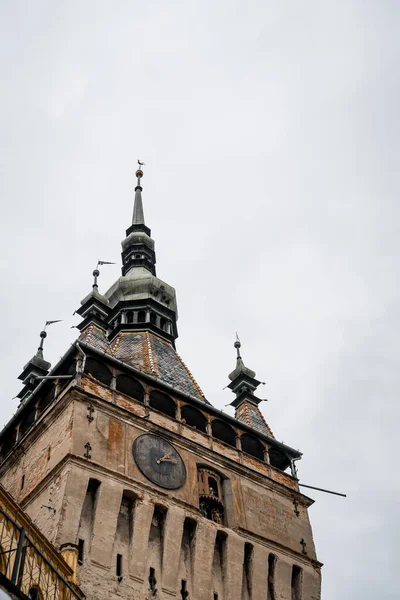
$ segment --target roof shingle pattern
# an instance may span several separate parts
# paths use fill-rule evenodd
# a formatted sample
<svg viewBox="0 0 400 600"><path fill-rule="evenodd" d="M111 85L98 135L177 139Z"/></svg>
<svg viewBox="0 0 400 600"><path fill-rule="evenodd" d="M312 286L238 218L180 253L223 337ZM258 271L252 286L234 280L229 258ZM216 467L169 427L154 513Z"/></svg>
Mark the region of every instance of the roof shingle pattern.
<svg viewBox="0 0 400 600"><path fill-rule="evenodd" d="M155 376L164 382L185 393L196 397L204 402L208 403L201 389L184 363L171 344L151 332L119 332L110 344L103 330L91 323L80 335L79 340L123 362L140 370L144 373Z"/></svg>
<svg viewBox="0 0 400 600"><path fill-rule="evenodd" d="M235 418L240 421L244 423L255 430L263 434L275 438L272 431L266 422L259 408L255 405L245 400L245 401L236 408L235 414Z"/></svg>

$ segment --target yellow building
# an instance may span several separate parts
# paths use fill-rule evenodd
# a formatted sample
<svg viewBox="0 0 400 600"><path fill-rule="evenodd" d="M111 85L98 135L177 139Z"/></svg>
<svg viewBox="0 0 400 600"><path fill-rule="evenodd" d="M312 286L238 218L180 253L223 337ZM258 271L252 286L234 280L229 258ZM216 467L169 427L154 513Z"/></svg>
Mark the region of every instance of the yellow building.
<svg viewBox="0 0 400 600"><path fill-rule="evenodd" d="M32 521L0 484L0 590L6 590L8 594L0 594L0 598L6 597L13 598L28 598L32 600L45 600L49 598L56 600L82 600L84 596L75 583L74 558L77 554L73 548L65 548L61 555L38 529Z"/></svg>

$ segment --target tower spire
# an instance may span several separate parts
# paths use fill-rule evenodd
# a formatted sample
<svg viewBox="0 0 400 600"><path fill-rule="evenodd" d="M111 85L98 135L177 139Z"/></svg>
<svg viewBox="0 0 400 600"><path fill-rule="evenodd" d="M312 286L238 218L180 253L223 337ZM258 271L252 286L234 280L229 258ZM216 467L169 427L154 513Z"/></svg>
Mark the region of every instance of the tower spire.
<svg viewBox="0 0 400 600"><path fill-rule="evenodd" d="M44 359L43 350L44 341L47 336L46 327L49 325L60 322L62 320L55 320L51 321L46 321L44 328L40 333L40 343L36 353L25 366L18 378L23 381L24 387L17 396L23 401L33 390L37 384L37 377L47 375L51 367L51 363Z"/></svg>
<svg viewBox="0 0 400 600"><path fill-rule="evenodd" d="M258 398L254 393L257 388L262 382L256 379L256 373L252 370L245 366L240 352L241 344L237 332L234 344L237 353L236 364L236 368L228 375L231 382L227 387L230 388L236 397L230 404L235 407L235 417L240 421L245 423L254 429L269 436L273 436L272 432L265 420L258 406L262 399Z"/></svg>
<svg viewBox="0 0 400 600"><path fill-rule="evenodd" d="M132 224L135 225L139 224L143 225L145 224L143 206L142 198L141 193L142 192L141 179L144 175L141 168L145 164L139 160L138 161L139 167L136 172L137 182L135 189L135 194Z"/></svg>
<svg viewBox="0 0 400 600"><path fill-rule="evenodd" d="M141 267L145 269L155 276L156 272L155 266L156 258L154 248L154 241L151 237L151 231L145 224L142 196L142 191L141 180L144 174L142 168L145 164L138 159L139 167L136 172L137 182L135 189L135 195L132 222L131 226L126 230L126 237L122 244L122 274L126 275L134 268Z"/></svg>

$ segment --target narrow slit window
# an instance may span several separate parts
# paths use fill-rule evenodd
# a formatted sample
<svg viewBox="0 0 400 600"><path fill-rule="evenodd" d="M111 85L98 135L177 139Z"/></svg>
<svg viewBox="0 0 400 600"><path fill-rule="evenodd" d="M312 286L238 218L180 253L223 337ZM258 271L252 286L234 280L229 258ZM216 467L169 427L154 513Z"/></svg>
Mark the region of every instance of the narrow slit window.
<svg viewBox="0 0 400 600"><path fill-rule="evenodd" d="M213 600L218 600L218 593L214 592L213 596Z"/></svg>
<svg viewBox="0 0 400 600"><path fill-rule="evenodd" d="M181 589L180 591L182 600L187 600L189 595L188 591L187 590L187 584L186 580L181 580Z"/></svg>
<svg viewBox="0 0 400 600"><path fill-rule="evenodd" d="M21 491L24 487L25 481L25 475L22 475L21 482L21 489L20 487Z"/></svg>
<svg viewBox="0 0 400 600"><path fill-rule="evenodd" d="M157 582L155 576L155 569L151 567L150 567L148 580L149 584L149 589L152 593L154 596L157 592L156 584Z"/></svg>
<svg viewBox="0 0 400 600"><path fill-rule="evenodd" d="M267 600L276 600L275 585L275 576L276 556L273 554L269 554L268 561L268 587Z"/></svg>
<svg viewBox="0 0 400 600"><path fill-rule="evenodd" d="M120 582L122 579L122 556L121 554L117 554L116 559L116 574Z"/></svg>
<svg viewBox="0 0 400 600"><path fill-rule="evenodd" d="M296 565L293 565L292 569L291 590L291 600L301 600L301 589L302 569Z"/></svg>
<svg viewBox="0 0 400 600"><path fill-rule="evenodd" d="M79 539L78 542L78 564L81 565L83 564L84 558L84 541L83 539Z"/></svg>

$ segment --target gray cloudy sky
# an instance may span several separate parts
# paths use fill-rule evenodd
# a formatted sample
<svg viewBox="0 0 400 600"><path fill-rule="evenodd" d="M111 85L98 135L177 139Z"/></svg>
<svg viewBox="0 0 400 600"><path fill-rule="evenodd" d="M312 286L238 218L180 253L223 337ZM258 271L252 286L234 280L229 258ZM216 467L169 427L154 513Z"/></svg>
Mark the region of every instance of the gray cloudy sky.
<svg viewBox="0 0 400 600"><path fill-rule="evenodd" d="M50 329L44 355L55 364L76 336L73 313L92 285L91 272L99 258L119 263L102 269L99 288L104 291L120 274L120 243L131 218L135 161L140 157L147 163L143 182L146 219L156 240L159 276L177 288L180 316L178 350L212 403L221 408L232 400L229 390L222 391L235 361L233 342L236 329L241 335L244 361L265 381L263 411L277 438L305 452L299 471L302 482L348 493L347 500L313 492L316 503L310 511L319 558L323 563L323 600L398 599L399 485L397 451L399 409L398 328L399 148L399 83L400 7L396 0L289 0L83 1L3 0L0 5L2 82L0 101L1 196L2 200L0 250L2 293L0 297L3 337L1 422L5 423L17 407L18 373L37 348L38 334L46 319L65 319Z"/></svg>

